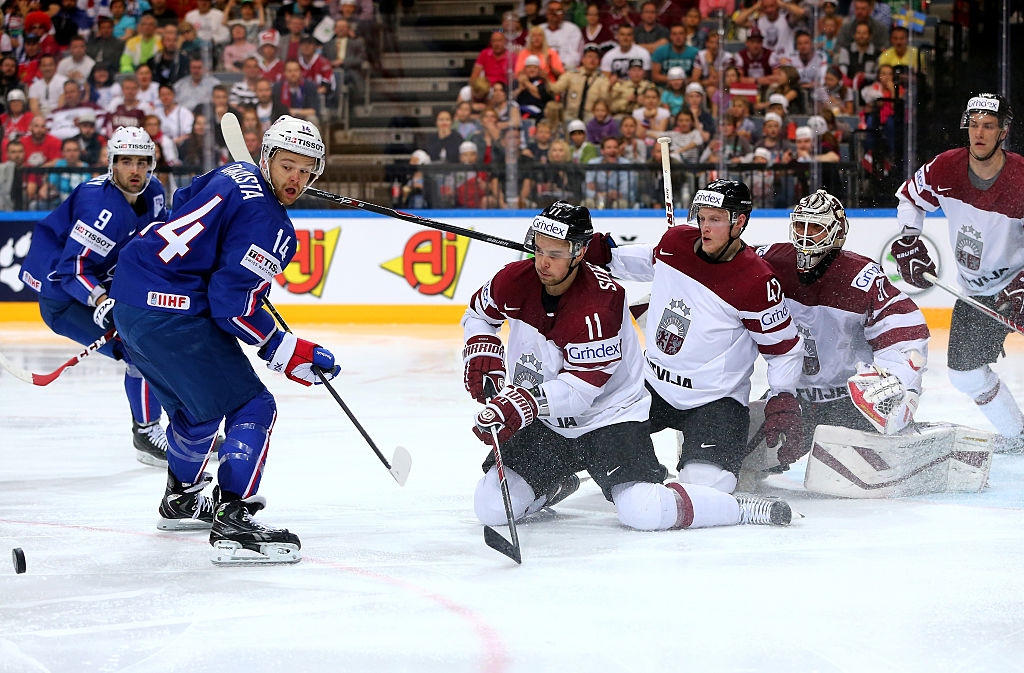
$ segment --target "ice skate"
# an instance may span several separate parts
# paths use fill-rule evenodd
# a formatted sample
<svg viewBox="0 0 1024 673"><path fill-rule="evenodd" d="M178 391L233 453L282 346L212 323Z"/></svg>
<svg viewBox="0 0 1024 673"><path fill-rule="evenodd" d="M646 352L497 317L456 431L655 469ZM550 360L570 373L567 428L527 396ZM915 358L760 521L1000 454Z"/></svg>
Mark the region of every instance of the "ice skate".
<svg viewBox="0 0 1024 673"><path fill-rule="evenodd" d="M150 466L167 467L166 453L168 448L168 443L164 429L160 425L159 421L143 424L133 421L133 444L137 451L136 457L139 462Z"/></svg>
<svg viewBox="0 0 1024 673"><path fill-rule="evenodd" d="M1024 455L1024 432L1020 435L1015 436L995 435L992 444L993 453L1013 455Z"/></svg>
<svg viewBox="0 0 1024 673"><path fill-rule="evenodd" d="M252 515L265 507L265 499L261 496L252 496L245 499L222 503L217 507L210 535L210 542L213 547L211 561L216 565L243 565L296 563L301 560L299 538L288 530L269 527L255 520Z"/></svg>
<svg viewBox="0 0 1024 673"><path fill-rule="evenodd" d="M788 503L778 498L744 493L733 493L740 507L740 524L776 525L781 526L789 525L792 519L792 511Z"/></svg>
<svg viewBox="0 0 1024 673"><path fill-rule="evenodd" d="M179 481L169 470L165 495L159 507L160 518L156 527L161 530L194 530L209 529L212 525L216 506L212 499L202 494L203 489L212 481L211 475L204 472L196 483L190 484Z"/></svg>

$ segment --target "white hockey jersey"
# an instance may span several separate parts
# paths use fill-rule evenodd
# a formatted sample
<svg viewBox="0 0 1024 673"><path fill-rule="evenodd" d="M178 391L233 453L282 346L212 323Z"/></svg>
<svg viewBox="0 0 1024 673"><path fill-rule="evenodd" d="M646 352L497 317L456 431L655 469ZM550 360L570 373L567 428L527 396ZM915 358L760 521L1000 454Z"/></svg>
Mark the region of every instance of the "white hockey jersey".
<svg viewBox="0 0 1024 673"><path fill-rule="evenodd" d="M925 212L934 212L941 207L949 222L949 239L959 271L959 282L968 295L994 295L1004 288L1024 267L1024 157L1010 152L1006 152L1006 162L999 176L988 190L979 190L971 184L968 173L969 154L966 147L943 152L920 169L898 189L898 222L903 226L903 235L916 236L922 232Z"/></svg>
<svg viewBox="0 0 1024 673"><path fill-rule="evenodd" d="M782 285L792 317L803 339L803 366L798 395L803 401L818 402L848 397L847 379L857 373L855 364L873 362L898 377L906 388L921 392L922 367L911 367L907 353L915 349L926 357L929 331L922 313L913 300L890 283L878 264L866 257L847 251L841 251L821 277L807 285L800 281L796 265L796 252L792 243L778 243L760 248L756 251L772 268Z"/></svg>
<svg viewBox="0 0 1024 673"><path fill-rule="evenodd" d="M560 296L555 313L547 313L542 304L542 287L531 259L508 264L474 294L462 321L465 338L481 334L495 334L507 319L510 327L506 351L506 384L532 388L538 385L547 401L549 414L538 419L560 435L573 439L609 424L648 420L651 397L644 386L642 352L637 334L631 322L625 291L601 268L583 262L569 290Z"/></svg>
<svg viewBox="0 0 1024 673"><path fill-rule="evenodd" d="M634 245L612 248L611 273L625 279L653 282L646 326L646 380L659 395L677 409L691 409L728 396L748 406L750 394L750 378L758 352L768 362L768 379L772 394L787 392L795 395L804 356L801 341L789 312L781 284L768 265L747 247L726 263L710 263L695 253L700 231L692 226L681 225L670 228L657 245Z"/></svg>

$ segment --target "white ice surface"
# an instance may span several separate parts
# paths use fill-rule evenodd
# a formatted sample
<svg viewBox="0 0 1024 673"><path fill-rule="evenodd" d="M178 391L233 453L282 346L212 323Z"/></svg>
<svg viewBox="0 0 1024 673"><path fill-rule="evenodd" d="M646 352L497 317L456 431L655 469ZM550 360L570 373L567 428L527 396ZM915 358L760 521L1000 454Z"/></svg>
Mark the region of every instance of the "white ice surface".
<svg viewBox="0 0 1024 673"><path fill-rule="evenodd" d="M32 387L0 371L0 552L23 547L29 571L20 576L0 557L0 673L380 671L523 673L633 671L915 672L1024 671L1024 457L996 456L987 492L880 501L848 501L806 494L801 485L803 464L769 482L805 516L786 529L755 526L649 533L624 530L592 481L550 513L519 527L525 563L519 567L484 545L471 498L485 451L468 430L475 406L462 389L458 330L401 326L391 330L307 328L299 331L334 349L345 368L337 389L388 457L399 443L413 454L413 469L405 489L395 483L325 391L308 389L261 370L278 403L279 416L261 492L268 499L265 521L288 527L301 536L303 561L297 566L224 568L211 566L205 534L158 532L154 524L166 474L135 462L119 365L96 355L47 388ZM919 418L989 427L976 408L946 382L942 344L934 345ZM26 369L48 372L77 348L40 330L0 329L0 348ZM1020 344L998 368L1019 399L1024 397ZM670 432L654 438L663 463L675 463ZM754 390L764 390L764 375L759 367Z"/></svg>

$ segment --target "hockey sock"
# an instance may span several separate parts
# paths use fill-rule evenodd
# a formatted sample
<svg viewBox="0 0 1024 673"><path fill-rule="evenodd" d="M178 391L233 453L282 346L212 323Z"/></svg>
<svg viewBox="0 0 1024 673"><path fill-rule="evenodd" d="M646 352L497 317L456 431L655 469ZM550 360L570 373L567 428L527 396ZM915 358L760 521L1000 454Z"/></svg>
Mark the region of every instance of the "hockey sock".
<svg viewBox="0 0 1024 673"><path fill-rule="evenodd" d="M674 527L695 528L737 524L740 520L740 506L731 494L706 486L671 482L665 485L676 492L680 519Z"/></svg>
<svg viewBox="0 0 1024 673"><path fill-rule="evenodd" d="M257 492L276 415L276 405L270 392L265 390L228 415L225 420L226 433L225 440L219 450L221 460L218 472L218 483L222 490L238 494L244 499Z"/></svg>
<svg viewBox="0 0 1024 673"><path fill-rule="evenodd" d="M124 386L134 420L140 424L147 424L159 420L162 412L162 407L153 392L151 387L134 365L129 363L126 369L124 380Z"/></svg>
<svg viewBox="0 0 1024 673"><path fill-rule="evenodd" d="M726 493L730 493L735 490L737 483L737 476L715 464L698 461L690 461L685 464L678 476L678 481L687 485L691 484L710 487Z"/></svg>
<svg viewBox="0 0 1024 673"><path fill-rule="evenodd" d="M988 365L969 371L948 370L949 378L954 387L972 397L979 408L1000 434L1009 437L1015 437L1024 432L1024 417L1012 394Z"/></svg>
<svg viewBox="0 0 1024 673"><path fill-rule="evenodd" d="M477 484L474 495L474 510L481 523L489 526L508 525L496 466L492 466ZM509 491L513 515L516 520L528 513L539 510L547 498L537 498L533 489L522 477L509 467L505 466L504 472Z"/></svg>
<svg viewBox="0 0 1024 673"><path fill-rule="evenodd" d="M201 476L207 463L209 453L218 435L219 419L198 423L189 418L186 412L180 409L171 415L167 431L169 449L167 453L168 467L172 474L183 483L194 484Z"/></svg>
<svg viewBox="0 0 1024 673"><path fill-rule="evenodd" d="M626 482L612 487L612 500L616 507L619 521L630 528L641 530L665 530L681 526L680 520L689 517L680 515L680 507L686 507L686 503L680 503L680 497L671 489L660 483L634 482Z"/></svg>

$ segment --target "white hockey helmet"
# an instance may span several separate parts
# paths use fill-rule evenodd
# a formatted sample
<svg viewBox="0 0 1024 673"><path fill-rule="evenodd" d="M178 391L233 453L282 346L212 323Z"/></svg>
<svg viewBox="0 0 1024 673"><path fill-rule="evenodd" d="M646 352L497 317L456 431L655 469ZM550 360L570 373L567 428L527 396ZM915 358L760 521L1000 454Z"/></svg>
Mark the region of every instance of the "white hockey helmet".
<svg viewBox="0 0 1024 673"><path fill-rule="evenodd" d="M156 146L146 131L139 127L127 127L121 126L113 133L107 143L108 159L108 169L111 181L126 194L133 196L140 194L147 188L156 166ZM146 179L141 189L137 192L130 192L114 180L114 165L118 156L141 156L149 158L149 166Z"/></svg>
<svg viewBox="0 0 1024 673"><path fill-rule="evenodd" d="M791 222L790 239L796 249L797 257L797 271L802 272L811 271L831 250L843 248L848 230L848 221L845 214L845 210L840 200L823 189L819 189L814 193L801 199L790 215ZM819 226L825 231L817 230L812 233L808 230L811 223Z"/></svg>
<svg viewBox="0 0 1024 673"><path fill-rule="evenodd" d="M325 148L318 129L312 123L287 115L282 115L273 123L263 135L259 167L265 179L270 183L270 161L276 151L281 149L315 159L315 165L308 183L302 188L303 193L323 173L325 166Z"/></svg>

